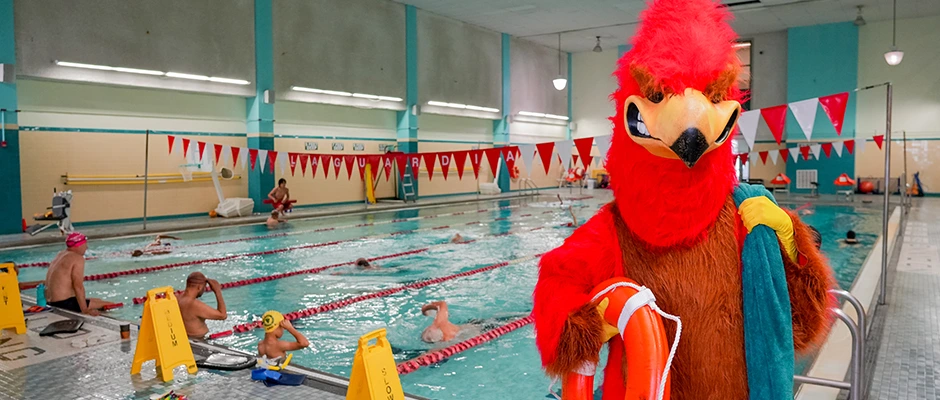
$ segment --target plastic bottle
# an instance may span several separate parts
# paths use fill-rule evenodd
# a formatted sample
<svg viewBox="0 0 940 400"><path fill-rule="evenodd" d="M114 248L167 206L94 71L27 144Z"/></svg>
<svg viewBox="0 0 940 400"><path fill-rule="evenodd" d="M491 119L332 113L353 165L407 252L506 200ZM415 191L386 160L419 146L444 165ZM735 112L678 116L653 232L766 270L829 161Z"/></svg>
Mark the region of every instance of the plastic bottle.
<svg viewBox="0 0 940 400"><path fill-rule="evenodd" d="M45 288L44 284L39 284L36 289L37 290L36 297L37 305L40 307L47 307L47 303L45 295Z"/></svg>

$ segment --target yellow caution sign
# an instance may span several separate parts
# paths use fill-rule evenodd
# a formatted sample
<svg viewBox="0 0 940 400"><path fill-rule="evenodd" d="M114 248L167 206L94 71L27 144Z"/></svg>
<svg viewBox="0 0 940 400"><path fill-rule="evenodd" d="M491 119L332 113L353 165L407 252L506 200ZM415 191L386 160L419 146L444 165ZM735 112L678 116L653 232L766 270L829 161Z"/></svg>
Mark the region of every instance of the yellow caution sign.
<svg viewBox="0 0 940 400"><path fill-rule="evenodd" d="M172 287L154 288L147 292L147 299L144 305L144 311L140 326L136 348L131 370L132 375L139 374L143 363L152 360L156 360L156 367L164 382L173 380L173 369L180 365L185 365L189 373L194 374L198 371L184 326L175 295ZM161 294L165 294L164 298L157 298Z"/></svg>
<svg viewBox="0 0 940 400"><path fill-rule="evenodd" d="M346 400L395 400L404 399L404 394L390 344L386 338L386 329L382 328L360 337L357 351L354 358ZM375 344L369 345L371 340L375 340Z"/></svg>
<svg viewBox="0 0 940 400"><path fill-rule="evenodd" d="M367 164L365 167L365 175L366 197L369 204L375 204L376 202L375 193L373 183L373 177L371 169L372 164Z"/></svg>
<svg viewBox="0 0 940 400"><path fill-rule="evenodd" d="M23 311L17 276L13 263L4 263L0 265L0 331L7 329L13 329L16 334L25 334L26 330L25 317Z"/></svg>

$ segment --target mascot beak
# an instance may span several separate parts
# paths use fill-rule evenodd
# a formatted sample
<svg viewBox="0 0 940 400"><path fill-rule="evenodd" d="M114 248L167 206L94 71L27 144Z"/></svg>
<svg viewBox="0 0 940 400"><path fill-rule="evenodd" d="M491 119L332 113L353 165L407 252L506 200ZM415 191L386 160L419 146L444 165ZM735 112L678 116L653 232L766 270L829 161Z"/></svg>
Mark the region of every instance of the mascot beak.
<svg viewBox="0 0 940 400"><path fill-rule="evenodd" d="M722 145L730 136L740 114L740 104L736 101L721 101L713 104L702 92L688 87L683 94L665 95L658 103L635 95L629 97L626 101L625 121L632 139L654 155L665 158L682 160L689 168L693 167L704 154Z"/></svg>

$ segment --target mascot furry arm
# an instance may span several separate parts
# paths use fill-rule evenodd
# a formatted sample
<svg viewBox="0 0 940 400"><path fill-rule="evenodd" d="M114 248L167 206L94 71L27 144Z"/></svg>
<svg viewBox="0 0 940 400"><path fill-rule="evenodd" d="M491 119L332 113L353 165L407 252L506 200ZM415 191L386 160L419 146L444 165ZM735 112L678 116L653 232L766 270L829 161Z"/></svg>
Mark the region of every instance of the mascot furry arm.
<svg viewBox="0 0 940 400"><path fill-rule="evenodd" d="M671 370L673 399L746 399L748 395L742 304L742 244L747 231L731 195L737 184L729 138L740 112L737 76L741 65L732 46L737 37L728 24L730 13L712 0L656 0L640 17L641 22L629 52L620 60L616 75L620 87L610 98L615 102L614 133L607 163L615 200L570 236L563 245L543 257L534 294L535 339L548 375L559 377L598 361L598 353L604 341L604 323L588 296L594 287L612 277L627 277L653 290L660 308L683 319L683 335ZM827 310L833 301L826 291L834 286L831 271L816 247L808 227L788 212L789 224L779 224L780 209L774 208L778 225L788 225L789 230L776 230L781 242L782 251L791 306L794 349L804 353L825 336L831 321ZM605 370L604 399L622 399L625 365L609 361ZM667 336L673 341L676 325L666 323ZM775 225L765 221L749 221L748 227L756 224Z"/></svg>

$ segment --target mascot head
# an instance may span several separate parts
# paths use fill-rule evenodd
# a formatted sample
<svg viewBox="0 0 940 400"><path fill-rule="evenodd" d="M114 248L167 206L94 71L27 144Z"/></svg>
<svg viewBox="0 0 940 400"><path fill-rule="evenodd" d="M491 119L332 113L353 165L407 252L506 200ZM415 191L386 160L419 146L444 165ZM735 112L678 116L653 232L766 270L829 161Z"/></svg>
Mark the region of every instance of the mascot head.
<svg viewBox="0 0 940 400"><path fill-rule="evenodd" d="M692 243L703 238L707 229L716 219L736 181L729 140L741 112L739 100L741 96L737 83L740 66L734 47L736 36L728 23L732 16L723 6L712 0L656 0L640 16L640 23L631 48L619 62L615 74L620 87L611 97L616 104L613 142L607 163L619 211L632 232L654 247L666 247Z"/></svg>

